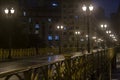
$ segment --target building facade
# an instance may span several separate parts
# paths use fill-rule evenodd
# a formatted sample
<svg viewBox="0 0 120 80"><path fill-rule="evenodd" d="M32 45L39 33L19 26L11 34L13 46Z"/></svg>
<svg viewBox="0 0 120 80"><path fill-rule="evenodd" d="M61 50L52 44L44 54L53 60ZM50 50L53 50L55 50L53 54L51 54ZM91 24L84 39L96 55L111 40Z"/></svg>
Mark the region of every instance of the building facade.
<svg viewBox="0 0 120 80"><path fill-rule="evenodd" d="M15 25L20 27L16 27L21 29L21 33L19 34L23 34L21 36L25 35L21 43L24 42L25 45L26 43L26 47L59 47L60 44L63 47L70 47L77 48L75 47L82 48L86 48L87 44L87 38L88 32L87 28L88 24L88 14L85 14L82 10L82 8L83 4L88 3L84 0L20 0L16 1L12 0L11 2L14 2L15 6L16 6L17 18L18 25ZM95 15L97 14L94 12L90 14L89 22L90 30L90 37L95 36L97 32L98 34L96 35L99 35L98 31L99 32L100 32L97 27L98 27L97 22L98 24L99 20L96 20ZM61 30L58 29L57 26L63 26L63 29ZM80 34L78 35L75 34L76 31L80 31ZM91 46L93 42L91 37L90 39L91 41ZM15 40L16 44L20 42L21 41L16 41L16 39ZM99 19L103 17L103 16L100 17L96 19ZM0 2L3 4L4 0ZM90 1L92 0L88 0L86 1ZM12 4L14 3L10 3L8 4ZM103 15L102 13L99 15ZM16 37L18 40L18 36ZM7 0L6 1L7 3Z"/></svg>
<svg viewBox="0 0 120 80"><path fill-rule="evenodd" d="M112 13L111 16L111 20L113 28L113 29L117 35L116 35L118 39L120 45L120 30L119 32L120 28L120 4L116 13Z"/></svg>

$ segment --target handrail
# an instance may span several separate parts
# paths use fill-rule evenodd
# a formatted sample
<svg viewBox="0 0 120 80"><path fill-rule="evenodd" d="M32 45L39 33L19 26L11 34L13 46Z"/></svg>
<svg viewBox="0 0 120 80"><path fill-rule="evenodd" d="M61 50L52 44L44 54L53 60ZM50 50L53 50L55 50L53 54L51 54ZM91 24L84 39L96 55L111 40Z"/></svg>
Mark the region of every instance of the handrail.
<svg viewBox="0 0 120 80"><path fill-rule="evenodd" d="M44 61L40 63L39 62L33 65L27 66L14 70L9 72L9 71L4 73L0 73L0 77L2 78L5 77L5 80L9 80L13 75L15 75L21 80L40 80L37 78L45 78L43 79L46 80L53 80L55 77L55 80L64 80L62 79L69 80L67 79L72 80L84 80L88 78L93 78L93 76L98 79L99 78L103 77L104 76L104 78L107 77L107 79L106 80L109 78L109 64L107 55L109 54L104 50L96 50L98 51L91 54L74 53L68 54L56 55L57 57L55 61L55 59L50 61ZM51 56L51 58L55 57L56 56ZM23 74L23 76L20 76L20 74ZM24 75L24 79L22 79L23 77ZM105 75L101 75L104 74L105 74ZM30 77L33 76L32 78ZM42 79L40 79L42 80L44 80ZM105 55L102 55L103 54ZM60 58L61 57L63 58ZM102 66L103 65L105 66ZM97 74L99 75L96 75ZM28 76L29 75L31 76Z"/></svg>

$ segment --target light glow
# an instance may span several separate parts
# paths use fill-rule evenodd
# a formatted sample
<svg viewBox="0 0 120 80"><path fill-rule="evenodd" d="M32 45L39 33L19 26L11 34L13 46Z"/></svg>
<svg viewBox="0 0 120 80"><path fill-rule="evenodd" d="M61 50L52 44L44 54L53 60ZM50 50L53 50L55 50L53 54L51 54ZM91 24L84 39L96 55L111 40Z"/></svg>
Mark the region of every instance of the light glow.
<svg viewBox="0 0 120 80"><path fill-rule="evenodd" d="M89 7L90 12L91 10L92 12L94 8L91 4Z"/></svg>
<svg viewBox="0 0 120 80"><path fill-rule="evenodd" d="M9 10L7 8L4 10L5 14L8 14L9 12Z"/></svg>
<svg viewBox="0 0 120 80"><path fill-rule="evenodd" d="M84 11L88 10L87 9L86 5L83 5L82 10Z"/></svg>
<svg viewBox="0 0 120 80"><path fill-rule="evenodd" d="M12 7L10 11L12 15L13 14L14 14L15 11Z"/></svg>

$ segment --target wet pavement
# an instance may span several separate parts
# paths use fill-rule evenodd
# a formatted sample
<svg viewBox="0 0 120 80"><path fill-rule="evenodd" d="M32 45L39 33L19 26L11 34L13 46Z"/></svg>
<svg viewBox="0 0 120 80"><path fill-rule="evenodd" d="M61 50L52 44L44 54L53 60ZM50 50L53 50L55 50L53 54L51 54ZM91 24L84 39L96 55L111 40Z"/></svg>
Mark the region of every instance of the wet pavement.
<svg viewBox="0 0 120 80"><path fill-rule="evenodd" d="M57 56L53 56L41 57L36 57L28 58L20 60L17 60L13 61L15 60L8 62L10 61L6 62L1 62L0 65L0 76L2 74L11 72L24 69L34 66L40 64L42 65L46 63L60 60L64 59L65 58L61 55L55 55Z"/></svg>
<svg viewBox="0 0 120 80"><path fill-rule="evenodd" d="M55 55L53 56L39 57L40 56L35 57L25 58L17 60L8 61L4 62L0 62L0 77L4 74L8 73L22 70L27 69L28 69L37 65L42 65L47 64L53 62L60 61L65 59L64 56L65 55ZM82 54L80 53L74 53L74 56L72 53L72 57L79 56Z"/></svg>

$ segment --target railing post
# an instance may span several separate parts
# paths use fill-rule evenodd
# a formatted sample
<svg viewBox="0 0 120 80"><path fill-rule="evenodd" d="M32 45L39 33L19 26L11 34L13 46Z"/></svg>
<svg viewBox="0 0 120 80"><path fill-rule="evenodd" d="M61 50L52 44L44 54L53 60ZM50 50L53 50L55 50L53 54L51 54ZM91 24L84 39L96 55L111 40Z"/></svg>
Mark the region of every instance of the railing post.
<svg viewBox="0 0 120 80"><path fill-rule="evenodd" d="M87 55L84 54L83 56L84 58L84 64L83 62L84 70L84 80L86 80L86 59Z"/></svg>
<svg viewBox="0 0 120 80"><path fill-rule="evenodd" d="M30 70L26 71L24 73L24 79L27 80L31 80L32 71Z"/></svg>
<svg viewBox="0 0 120 80"><path fill-rule="evenodd" d="M69 54L65 55L64 54L65 60L65 67L66 71L65 76L66 74L65 79L66 80L72 80L72 79L71 75L72 77L71 72L71 55Z"/></svg>

